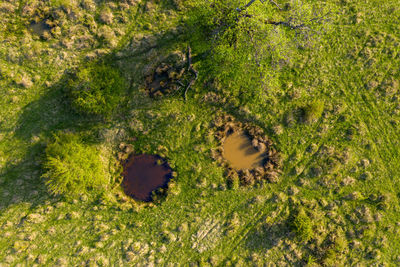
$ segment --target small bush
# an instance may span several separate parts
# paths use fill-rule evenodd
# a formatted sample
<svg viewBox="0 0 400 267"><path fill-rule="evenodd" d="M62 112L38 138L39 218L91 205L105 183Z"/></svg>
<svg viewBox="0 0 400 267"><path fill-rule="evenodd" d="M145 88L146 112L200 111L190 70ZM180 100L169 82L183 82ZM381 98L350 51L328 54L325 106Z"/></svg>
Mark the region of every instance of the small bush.
<svg viewBox="0 0 400 267"><path fill-rule="evenodd" d="M41 176L46 179L46 183L50 191L54 194L62 194L66 196L75 196L79 194L87 193L89 189L99 189L104 188L109 182L103 165L100 158L99 152L95 147L84 144L79 136L71 134L62 133L54 136L54 141L47 146L46 151L46 159L44 165L45 173Z"/></svg>
<svg viewBox="0 0 400 267"><path fill-rule="evenodd" d="M308 217L303 209L300 209L294 219L293 222L292 226L297 235L301 241L306 242L312 238L313 236L312 223L310 218Z"/></svg>
<svg viewBox="0 0 400 267"><path fill-rule="evenodd" d="M314 100L314 101L308 104L300 109L302 114L301 113L303 122L309 123L316 122L321 116L324 109L324 102L323 102L320 100Z"/></svg>
<svg viewBox="0 0 400 267"><path fill-rule="evenodd" d="M324 266L334 266L339 262L337 253L336 252L334 249L328 249L325 253L325 254L323 258L323 262Z"/></svg>
<svg viewBox="0 0 400 267"><path fill-rule="evenodd" d="M103 63L90 63L80 69L69 78L68 83L68 90L69 94L72 99L72 103L75 109L80 112L108 117L113 114L122 97L125 87L125 82L119 71L116 69Z"/></svg>

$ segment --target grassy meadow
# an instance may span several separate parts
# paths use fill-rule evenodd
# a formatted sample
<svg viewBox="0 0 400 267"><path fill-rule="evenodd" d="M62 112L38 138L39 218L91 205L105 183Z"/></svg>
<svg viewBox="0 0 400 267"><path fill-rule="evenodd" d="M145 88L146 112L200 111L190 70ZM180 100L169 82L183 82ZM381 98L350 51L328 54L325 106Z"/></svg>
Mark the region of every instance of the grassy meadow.
<svg viewBox="0 0 400 267"><path fill-rule="evenodd" d="M109 0L2 0L0 7L0 266L150 266L396 266L400 264L400 38L400 6L396 0L332 0L328 1L296 0L257 1L246 8L247 0ZM264 181L245 186L231 187L227 182L225 168L211 157L220 144L215 136L214 121L225 114L231 114L236 120L259 126L272 141L282 160L281 172L276 183ZM126 144L136 153L157 154L165 158L175 173L166 194L149 203L131 200L123 194L121 187L121 160L127 158ZM184 87L171 94L153 98L146 93L145 77L171 55L188 62L188 46L193 67L199 74L184 98ZM74 191L67 185L58 194L47 180L60 174L63 181L74 175L86 177L74 169L75 165L86 171L89 182ZM69 149L77 156L65 164L61 148ZM48 172L50 156L54 158L59 172ZM56 144L60 136L74 136L69 143ZM33 26L45 20L48 26L36 33ZM79 165L94 158L96 162L90 167ZM96 90L89 97L85 85ZM87 194L82 187L93 187ZM182 82L190 81L189 73Z"/></svg>

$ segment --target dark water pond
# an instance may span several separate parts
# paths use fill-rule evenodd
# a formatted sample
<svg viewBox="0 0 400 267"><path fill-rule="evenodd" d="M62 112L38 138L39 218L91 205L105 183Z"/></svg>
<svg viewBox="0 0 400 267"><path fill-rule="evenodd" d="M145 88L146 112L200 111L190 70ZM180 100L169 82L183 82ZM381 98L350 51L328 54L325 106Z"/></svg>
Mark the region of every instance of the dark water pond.
<svg viewBox="0 0 400 267"><path fill-rule="evenodd" d="M158 155L151 155L143 154L141 155L134 155L130 157L124 167L123 177L124 176L122 185L126 194L136 199L148 202L152 200L152 192L159 188L165 188L172 177L172 170L166 162Z"/></svg>
<svg viewBox="0 0 400 267"><path fill-rule="evenodd" d="M38 22L33 22L30 24L30 28L32 31L34 33L40 36L44 34L45 32L49 32L51 29L51 27L45 22L47 21L42 21Z"/></svg>

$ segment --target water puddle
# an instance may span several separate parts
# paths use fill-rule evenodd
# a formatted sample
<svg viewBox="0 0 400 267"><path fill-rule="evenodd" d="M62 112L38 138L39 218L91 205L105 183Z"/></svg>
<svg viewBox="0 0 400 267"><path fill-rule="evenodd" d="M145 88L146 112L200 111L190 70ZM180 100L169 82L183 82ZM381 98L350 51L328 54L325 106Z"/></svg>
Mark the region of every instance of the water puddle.
<svg viewBox="0 0 400 267"><path fill-rule="evenodd" d="M32 32L40 36L42 36L45 32L49 32L51 29L51 27L47 24L45 20L44 21L36 22L38 23L34 22L33 21L30 25L30 30L31 28Z"/></svg>
<svg viewBox="0 0 400 267"><path fill-rule="evenodd" d="M155 74L153 79L151 82L148 86L150 91L150 93L153 97L159 91L163 91L168 87L170 83L167 71L159 74Z"/></svg>
<svg viewBox="0 0 400 267"><path fill-rule="evenodd" d="M178 66L174 66L167 64L163 63L159 66L158 66L152 75L146 77L146 87L151 97L158 97L172 93L176 91L182 83L180 80L184 74L185 68Z"/></svg>
<svg viewBox="0 0 400 267"><path fill-rule="evenodd" d="M160 157L156 155L149 155L143 154L141 155L135 155L130 157L127 163L124 167L123 177L124 176L122 185L126 194L136 199L148 202L152 200L152 192L159 188L165 188L172 177L172 170L166 162Z"/></svg>
<svg viewBox="0 0 400 267"><path fill-rule="evenodd" d="M238 170L245 169L251 169L262 166L264 157L263 153L258 151L252 144L250 138L242 132L235 132L226 137L223 146L224 151L223 156L231 165L234 169Z"/></svg>

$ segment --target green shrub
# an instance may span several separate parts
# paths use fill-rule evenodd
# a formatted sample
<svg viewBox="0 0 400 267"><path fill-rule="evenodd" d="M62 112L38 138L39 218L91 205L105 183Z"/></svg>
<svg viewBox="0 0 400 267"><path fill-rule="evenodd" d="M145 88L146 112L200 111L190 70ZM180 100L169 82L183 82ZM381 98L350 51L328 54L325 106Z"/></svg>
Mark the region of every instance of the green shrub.
<svg viewBox="0 0 400 267"><path fill-rule="evenodd" d="M323 102L320 100L315 100L301 108L302 118L304 122L309 123L316 122L321 116L324 109L324 102Z"/></svg>
<svg viewBox="0 0 400 267"><path fill-rule="evenodd" d="M311 220L307 215L303 209L300 209L294 219L293 222L292 226L297 235L301 241L306 242L312 238L313 236L312 224Z"/></svg>
<svg viewBox="0 0 400 267"><path fill-rule="evenodd" d="M326 9L323 5L301 1L291 1L290 7L280 10L268 1L254 1L249 7L245 6L251 1L229 0L222 0L218 1L188 1L188 18L185 25L187 30L187 39L192 48L194 53L204 55L204 59L198 62L197 68L202 73L201 77L210 77L225 89L224 94L231 94L235 96L240 96L241 100L250 101L257 99L263 102L265 91L280 86L279 72L284 69L293 65L297 54L313 47L317 43L314 32L319 32L327 26L327 22L314 23L322 15L333 9L333 5ZM299 25L309 25L303 28Z"/></svg>
<svg viewBox="0 0 400 267"><path fill-rule="evenodd" d="M102 115L100 116L108 117L113 114L123 95L125 88L125 82L118 69L116 69L103 63L89 63L89 64L81 68L69 78L68 83L68 91L72 100L72 104L77 111L89 114Z"/></svg>
<svg viewBox="0 0 400 267"><path fill-rule="evenodd" d="M62 133L54 136L54 142L47 145L46 152L46 157L44 165L45 173L41 176L46 179L46 183L50 191L54 194L61 194L67 196L74 196L87 193L91 189L102 189L106 187L109 181L104 167L101 161L99 152L95 147L84 144L78 135Z"/></svg>
<svg viewBox="0 0 400 267"><path fill-rule="evenodd" d="M306 261L306 265L305 266L309 267L314 266L318 266L317 262L316 264L316 259L311 255L309 255Z"/></svg>
<svg viewBox="0 0 400 267"><path fill-rule="evenodd" d="M328 249L325 253L324 257L323 258L323 262L324 266L336 266L337 263L338 265L338 256L335 250L333 249Z"/></svg>
<svg viewBox="0 0 400 267"><path fill-rule="evenodd" d="M276 68L271 68L271 65L276 65L281 61L286 60L286 51L292 50L282 48L287 47L288 39L283 28L276 30L274 26L262 22L274 12L274 6L256 2L250 7L251 18L244 15L248 11L238 12L237 8L244 7L244 2L236 0L215 1L211 4L207 1L198 2L189 12L187 24L189 42L195 53L202 53L207 56L200 62L198 67L204 77L210 76L220 84L222 88L226 88L226 94L239 95L244 98L256 97L261 98L266 87L275 83Z"/></svg>

